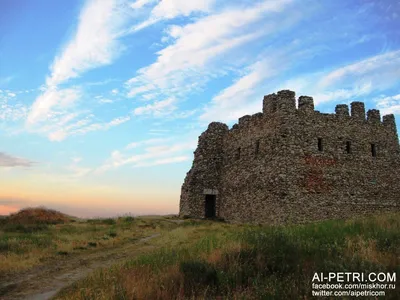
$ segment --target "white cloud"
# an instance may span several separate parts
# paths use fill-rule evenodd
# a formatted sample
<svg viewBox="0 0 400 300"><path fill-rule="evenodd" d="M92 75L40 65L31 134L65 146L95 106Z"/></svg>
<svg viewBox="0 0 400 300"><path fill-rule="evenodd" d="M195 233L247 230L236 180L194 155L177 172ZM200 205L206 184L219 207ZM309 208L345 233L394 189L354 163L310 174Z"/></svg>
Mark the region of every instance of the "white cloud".
<svg viewBox="0 0 400 300"><path fill-rule="evenodd" d="M388 96L382 96L374 100L376 104L378 109L380 109L382 115L391 114L395 114L400 115L400 94L396 94L398 95Z"/></svg>
<svg viewBox="0 0 400 300"><path fill-rule="evenodd" d="M5 93L0 93L0 121L12 121L14 122L22 120L28 115L28 111L29 111L28 107L21 102L17 100L11 95L9 94L13 94L15 93L7 92L3 92Z"/></svg>
<svg viewBox="0 0 400 300"><path fill-rule="evenodd" d="M230 121L235 120L243 115L255 112L260 111L260 99L257 99L257 103L254 103L255 100L250 100L250 98L255 96L257 89L261 83L283 69L283 61L279 60L276 58L267 58L259 61L248 67L247 73L231 85L223 90L217 95L216 95L205 109L204 113L200 116L200 120L207 121L215 121L219 120L226 121ZM279 63L279 68L274 64ZM251 106L248 102L252 102Z"/></svg>
<svg viewBox="0 0 400 300"><path fill-rule="evenodd" d="M350 64L346 66L338 68L321 78L318 84L321 88L350 81L354 77L359 79L361 78L368 81L376 81L382 84L388 84L394 81L397 81L400 76L400 50L389 52L368 58L358 62ZM388 79L390 82L386 82Z"/></svg>
<svg viewBox="0 0 400 300"><path fill-rule="evenodd" d="M77 77L83 72L93 68L108 64L119 54L120 48L118 41L118 35L124 20L122 12L121 1L115 0L89 0L82 10L79 18L79 22L75 36L67 45L60 56L56 58L51 68L52 72L46 83L50 86L57 85L66 81L71 78Z"/></svg>
<svg viewBox="0 0 400 300"><path fill-rule="evenodd" d="M178 108L175 105L176 101L177 100L173 98L169 98L161 101L157 101L152 104L150 104L136 108L133 113L138 116L141 115L151 115L157 117L169 114Z"/></svg>
<svg viewBox="0 0 400 300"><path fill-rule="evenodd" d="M129 6L131 6L131 8L135 9L139 9L147 5L157 1L158 0L137 0Z"/></svg>
<svg viewBox="0 0 400 300"><path fill-rule="evenodd" d="M328 91L317 92L313 94L314 100L315 105L328 102L334 101L338 101L347 100L356 97L358 97L370 94L373 90L373 86L372 86L371 82L357 86L356 84L353 88L345 89L339 89Z"/></svg>
<svg viewBox="0 0 400 300"><path fill-rule="evenodd" d="M160 164L174 163L188 160L190 156L186 155L187 151L195 149L197 142L196 140L191 140L187 142L178 142L174 144L169 143L167 144L161 144L165 139L160 139L157 141L153 140L152 142L148 141L139 145L153 144L159 142L159 145L146 148L141 151L142 153L133 155L129 153L125 153L118 150L113 151L109 159L100 167L94 173L101 173L111 169L119 168L119 167L127 165L138 166L148 166ZM132 149L128 145L125 149Z"/></svg>
<svg viewBox="0 0 400 300"><path fill-rule="evenodd" d="M47 118L49 115L53 107L56 106L60 108L64 108L70 105L79 99L81 95L81 91L76 88L62 89L60 90L55 87L50 87L42 94L38 97L32 106L29 115L27 119L28 123L32 124Z"/></svg>
<svg viewBox="0 0 400 300"><path fill-rule="evenodd" d="M231 9L198 19L196 22L181 26L171 26L167 34L176 40L174 43L159 51L157 61L148 67L143 68L138 71L138 76L131 79L128 83L131 87L131 96L145 92L151 89L168 89L177 91L187 85L193 84L196 82L188 82L187 78L191 76L200 77L205 74L199 72L204 71L208 63L213 60L219 55L260 36L260 34L267 34L277 28L263 28L262 31L254 33L254 28L249 28L249 25L265 17L267 12L275 12L281 9L291 1L286 1L274 2L268 1L261 5L256 5L250 8L245 9L239 8ZM143 91L139 88L144 86L147 86Z"/></svg>
<svg viewBox="0 0 400 300"><path fill-rule="evenodd" d="M284 89L296 90L297 95L308 95L313 97L315 105L336 101L344 101L368 95L377 90L383 90L396 84L400 75L400 51L396 51L371 57L336 69L329 72L320 72L308 74L303 74L299 77L290 79L283 83L276 86L271 90L271 78L282 73L296 61L302 61L301 57L305 54L300 51L291 51L289 46L288 49L279 49L274 53L269 54L269 57L249 66L247 73L240 78L230 86L221 91L205 108L204 112L199 119L203 121L233 121L246 114L250 114L261 111L262 95L269 91L274 92ZM390 110L395 111L397 106L392 106Z"/></svg>
<svg viewBox="0 0 400 300"><path fill-rule="evenodd" d="M156 7L152 10L151 14L153 18L160 19L170 19L174 18L178 16L188 16L194 12L209 12L217 0L193 0L189 1L185 0L170 0L168 1L160 1Z"/></svg>
<svg viewBox="0 0 400 300"><path fill-rule="evenodd" d="M70 121L78 115L72 114L62 118L53 118L54 122L50 125L45 126L38 129L39 132L44 133L48 136L49 140L54 141L62 141L69 136L82 135L90 132L102 130L108 130L113 127L117 126L126 122L130 120L130 116L117 117L108 122L92 122L93 115L87 115L82 119L66 124L64 123L65 118L70 118Z"/></svg>
<svg viewBox="0 0 400 300"><path fill-rule="evenodd" d="M199 18L192 23L181 26L174 25L165 33L173 40L172 44L157 52L158 56L156 61L152 64L139 70L136 76L127 82L130 97L141 95L144 99L150 94L152 100L155 96L168 95L180 98L194 91L198 91L212 78L226 74L225 68L230 68L232 57L222 56L231 52L236 48L249 42L261 36L267 35L287 26L296 20L293 16L280 14L292 1L286 0L282 1L265 1L244 7L240 6L231 7L222 11ZM138 109L137 113L152 111L151 103L150 106ZM263 26L257 26L256 31L253 25L257 24L263 19ZM153 105L158 105L156 101Z"/></svg>
<svg viewBox="0 0 400 300"><path fill-rule="evenodd" d="M46 80L46 85L44 88L44 93L35 100L28 118L28 123L32 124L44 119L52 108L65 99L65 93L71 92L71 89L63 90L59 90L58 86L68 81L69 79L79 77L82 73L91 69L109 64L120 54L122 48L118 40L120 36L122 28L126 20L126 14L124 14L124 5L123 1L117 0L88 0L84 6L80 14L76 32L72 39L69 41L59 56L56 57L51 67L51 74ZM72 99L76 100L76 94L72 95Z"/></svg>
<svg viewBox="0 0 400 300"><path fill-rule="evenodd" d="M157 5L153 8L148 19L139 24L132 27L131 31L135 32L136 31L141 30L162 20L168 19L172 19L179 16L188 16L196 12L210 12L211 9L216 1L217 0L189 0L191 1L183 0L170 0L166 1L159 1ZM137 9L141 8L146 5L150 3L156 1L143 0L139 0L131 5L132 8Z"/></svg>
<svg viewBox="0 0 400 300"><path fill-rule="evenodd" d="M98 103L103 104L107 104L114 103L114 100L108 99L100 99L98 102Z"/></svg>
<svg viewBox="0 0 400 300"><path fill-rule="evenodd" d="M132 149L137 148L144 145L148 145L157 144L169 140L165 138L152 138L154 139L149 139L137 142L133 142L127 145L125 149Z"/></svg>
<svg viewBox="0 0 400 300"><path fill-rule="evenodd" d="M366 96L374 92L381 90L381 91L398 83L397 79L400 75L400 51L393 51L385 54L381 54L353 63L335 69L329 72L321 72L308 74L304 74L300 77L291 79L280 85L276 90L285 89L290 89L296 91L297 95L302 94L312 96L316 105L329 102L348 101L359 97ZM397 107L393 106L391 110L395 111ZM386 108L388 112L390 108Z"/></svg>

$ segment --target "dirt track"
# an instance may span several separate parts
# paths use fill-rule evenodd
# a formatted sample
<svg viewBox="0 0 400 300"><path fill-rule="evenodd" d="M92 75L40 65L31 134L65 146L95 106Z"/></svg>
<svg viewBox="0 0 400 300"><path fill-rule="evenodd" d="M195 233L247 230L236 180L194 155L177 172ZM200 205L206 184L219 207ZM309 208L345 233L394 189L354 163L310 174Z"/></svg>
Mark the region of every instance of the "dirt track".
<svg viewBox="0 0 400 300"><path fill-rule="evenodd" d="M86 276L91 272L99 268L108 267L145 252L151 250L152 246L144 243L149 240L157 237L161 234L157 233L152 235L138 240L132 243L126 244L115 248L99 250L90 254L84 253L74 256L50 261L44 265L35 268L27 272L18 275L18 278L7 278L0 283L0 300L9 300L23 299L36 300L49 299L55 295L61 289Z"/></svg>

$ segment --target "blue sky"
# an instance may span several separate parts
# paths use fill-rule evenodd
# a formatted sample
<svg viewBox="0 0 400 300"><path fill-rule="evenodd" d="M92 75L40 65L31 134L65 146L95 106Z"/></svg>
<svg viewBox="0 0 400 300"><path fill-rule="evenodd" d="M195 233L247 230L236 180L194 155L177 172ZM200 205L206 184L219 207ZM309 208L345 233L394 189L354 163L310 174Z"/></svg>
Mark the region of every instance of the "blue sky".
<svg viewBox="0 0 400 300"><path fill-rule="evenodd" d="M81 216L101 216L123 214L177 213L181 185L191 164L198 137L211 121L222 121L231 126L243 115L261 111L262 96L285 88L295 90L297 95L313 96L317 110L332 113L336 104L365 101L367 109L378 107L382 114L394 113L400 121L400 0L377 1L285 0L278 1L210 0L77 0L61 1L39 0L0 0L0 212L8 213L25 206L43 205Z"/></svg>

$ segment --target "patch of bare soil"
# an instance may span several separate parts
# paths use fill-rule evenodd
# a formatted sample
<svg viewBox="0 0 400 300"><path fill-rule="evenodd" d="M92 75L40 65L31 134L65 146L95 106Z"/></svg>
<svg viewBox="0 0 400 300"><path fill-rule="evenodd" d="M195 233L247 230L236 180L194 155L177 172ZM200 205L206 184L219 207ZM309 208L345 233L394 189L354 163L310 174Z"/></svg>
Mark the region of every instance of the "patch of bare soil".
<svg viewBox="0 0 400 300"><path fill-rule="evenodd" d="M23 299L36 300L49 299L55 295L60 290L78 280L83 278L96 269L109 267L122 262L127 259L146 252L152 249L152 246L144 243L149 240L157 237L161 234L157 233L150 236L140 239L135 242L127 244L110 249L103 249L95 252L78 254L73 256L54 259L50 260L46 263L33 269L18 275L18 278L5 277L0 279L0 300L10 300Z"/></svg>

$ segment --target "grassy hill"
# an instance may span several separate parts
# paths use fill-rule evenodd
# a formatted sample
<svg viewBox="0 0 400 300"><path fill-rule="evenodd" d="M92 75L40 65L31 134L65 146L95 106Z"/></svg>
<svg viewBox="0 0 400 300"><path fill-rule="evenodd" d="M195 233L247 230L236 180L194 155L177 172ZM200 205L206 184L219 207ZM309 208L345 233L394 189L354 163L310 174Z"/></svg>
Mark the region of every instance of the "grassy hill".
<svg viewBox="0 0 400 300"><path fill-rule="evenodd" d="M141 253L145 253L116 266L96 271L89 276L64 289L56 295L56 299L233 299L311 299L311 281L315 272L395 272L400 275L400 213L374 216L349 220L335 220L299 225L275 226L260 226L196 220L180 220L173 216L125 217L102 219L80 219L44 208L28 208L0 220L0 282L11 281L27 270L34 273L50 270L55 261L65 261L65 266L75 261L92 260L100 254L110 258L132 245L136 252L132 257ZM396 299L395 291L387 291L386 299ZM10 292L9 287L0 289L0 297ZM142 243L135 242L150 236L157 237Z"/></svg>
<svg viewBox="0 0 400 300"><path fill-rule="evenodd" d="M171 227L175 227L178 225L170 222L165 218L152 219L142 218L134 218L130 216L124 216L117 218L80 219L63 213L42 207L37 208L26 208L5 218L0 219L0 279L14 273L16 277L18 272L25 271L44 264L50 259L56 259L65 258L84 253L109 249L130 242Z"/></svg>
<svg viewBox="0 0 400 300"><path fill-rule="evenodd" d="M153 241L155 251L127 262L123 265L96 272L59 293L55 299L311 299L311 281L315 272L396 272L400 275L400 213L350 220L334 220L302 225L276 226L255 226L228 224L220 222L185 220L180 227L170 231L161 238ZM385 299L396 299L396 291L387 291Z"/></svg>

